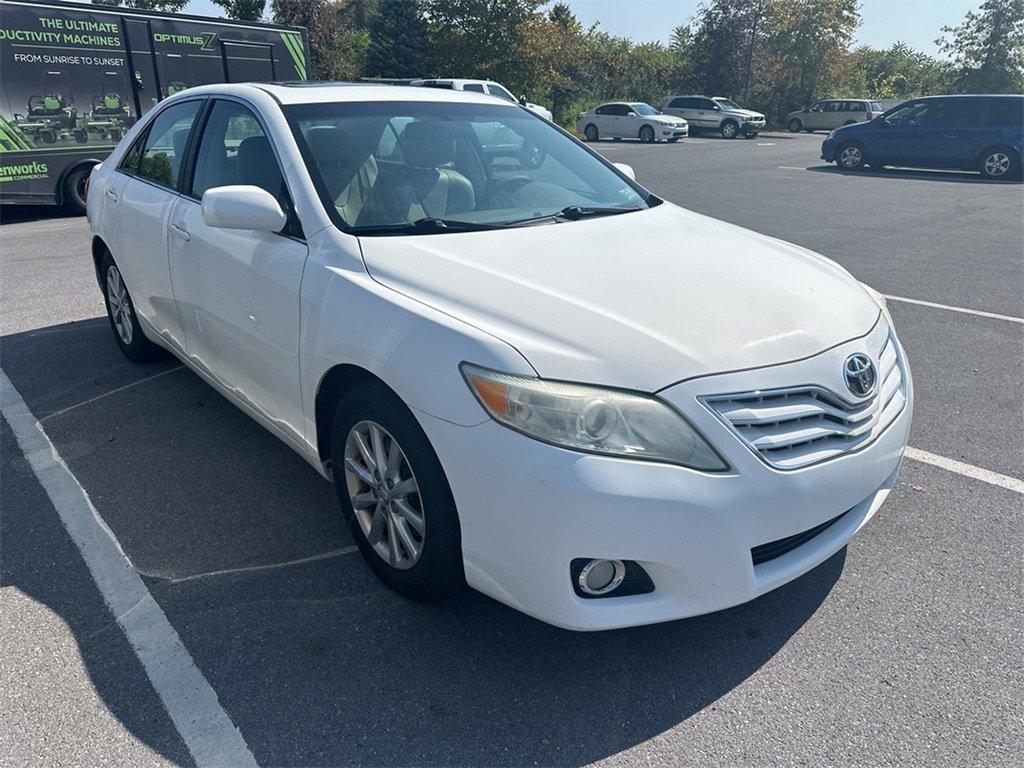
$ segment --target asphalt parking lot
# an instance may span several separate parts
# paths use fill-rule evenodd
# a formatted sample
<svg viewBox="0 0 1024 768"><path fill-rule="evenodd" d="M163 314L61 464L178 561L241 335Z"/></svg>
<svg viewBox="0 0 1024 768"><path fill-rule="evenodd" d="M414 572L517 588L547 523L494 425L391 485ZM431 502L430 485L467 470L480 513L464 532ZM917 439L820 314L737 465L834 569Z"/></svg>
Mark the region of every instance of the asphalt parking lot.
<svg viewBox="0 0 1024 768"><path fill-rule="evenodd" d="M3 397L0 543L0 765L193 765L198 755L183 738L222 711L237 730L242 752L260 765L476 766L575 765L1012 765L1022 751L1024 544L1024 184L986 182L971 174L900 170L844 175L817 159L821 136L769 134L755 140L687 139L677 144L597 143L610 160L632 164L641 183L674 203L817 250L887 295L915 377L914 453L883 510L848 547L798 581L729 611L666 624L597 634L575 634L549 627L474 593L435 607L406 602L378 583L354 551L330 487L297 456L173 360L138 367L122 358L111 337L90 263L86 222L41 209L1 211L0 365L28 411ZM28 412L51 443L154 600L113 608L106 604L77 548L39 474L40 457L14 438ZM214 695L214 707L170 671L144 666L153 649L131 644L120 626L137 610L165 616L188 660ZM175 694L173 711L191 713L191 727L172 717L158 690Z"/></svg>

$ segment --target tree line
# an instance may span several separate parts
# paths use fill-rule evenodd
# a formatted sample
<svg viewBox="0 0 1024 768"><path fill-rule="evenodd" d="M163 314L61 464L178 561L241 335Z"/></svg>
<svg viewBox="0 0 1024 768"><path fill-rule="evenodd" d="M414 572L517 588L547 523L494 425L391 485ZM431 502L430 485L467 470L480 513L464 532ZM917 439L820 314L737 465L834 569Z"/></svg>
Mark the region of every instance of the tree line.
<svg viewBox="0 0 1024 768"><path fill-rule="evenodd" d="M670 93L691 92L731 97L779 122L788 111L827 97L902 98L939 93L1024 91L1024 0L985 0L957 26L941 28L937 44L943 58L932 57L898 42L886 50L853 43L860 20L858 0L706 0L690 22L674 27L669 43L633 41L581 23L566 3L534 0L213 0L229 18L264 20L308 27L314 79L347 80L362 78L464 77L492 79L551 108L557 121L570 124L578 112L604 100L629 99L660 106ZM180 11L188 0L93 0L101 3Z"/></svg>

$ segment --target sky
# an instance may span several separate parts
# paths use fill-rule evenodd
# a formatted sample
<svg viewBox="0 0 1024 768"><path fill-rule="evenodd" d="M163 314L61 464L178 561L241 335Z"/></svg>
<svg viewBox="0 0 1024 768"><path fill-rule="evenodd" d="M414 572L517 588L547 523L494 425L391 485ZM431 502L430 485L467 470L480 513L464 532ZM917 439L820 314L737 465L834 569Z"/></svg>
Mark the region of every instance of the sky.
<svg viewBox="0 0 1024 768"><path fill-rule="evenodd" d="M959 24L967 11L977 8L982 0L861 0L861 25L857 33L857 41L878 48L887 48L900 39L916 49L932 55L938 54L934 41L941 36L941 26ZM577 17L586 25L597 22L604 31L616 35L628 37L638 42L657 41L668 43L673 27L690 20L700 4L700 0L567 0ZM186 12L216 16L222 15L222 11L209 0L191 0Z"/></svg>

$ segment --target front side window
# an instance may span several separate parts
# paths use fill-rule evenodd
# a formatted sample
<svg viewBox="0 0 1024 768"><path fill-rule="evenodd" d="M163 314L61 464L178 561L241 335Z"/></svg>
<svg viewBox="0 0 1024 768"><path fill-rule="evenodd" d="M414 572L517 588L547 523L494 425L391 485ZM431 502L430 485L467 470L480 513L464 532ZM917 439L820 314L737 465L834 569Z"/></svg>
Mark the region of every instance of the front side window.
<svg viewBox="0 0 1024 768"><path fill-rule="evenodd" d="M140 177L171 189L175 188L191 130L202 103L198 101L189 101L169 107L159 114L152 123L139 150L134 155L131 149L124 160L133 163L132 168L123 163L122 168Z"/></svg>
<svg viewBox="0 0 1024 768"><path fill-rule="evenodd" d="M464 85L463 90L468 91L484 93L484 88L482 84L474 83L468 83Z"/></svg>
<svg viewBox="0 0 1024 768"><path fill-rule="evenodd" d="M503 105L415 102L356 102L294 105L283 108L323 201L339 226L357 234L383 228L398 228L431 219L467 225L509 226L533 220L550 218L572 207L574 216L586 208L594 216L646 208L651 197L568 135L527 111Z"/></svg>
<svg viewBox="0 0 1024 768"><path fill-rule="evenodd" d="M927 118L930 108L930 102L908 102L893 109L886 113L884 118L886 122L892 125L905 126L916 126L923 125Z"/></svg>
<svg viewBox="0 0 1024 768"><path fill-rule="evenodd" d="M716 98L712 100L722 106L729 109L740 109L740 107L733 101L729 99L723 98Z"/></svg>
<svg viewBox="0 0 1024 768"><path fill-rule="evenodd" d="M199 145L190 194L200 200L204 192L211 188L230 185L255 185L273 194L287 211L287 196L282 173L271 145L260 123L253 112L242 104L233 101L217 100L210 111Z"/></svg>

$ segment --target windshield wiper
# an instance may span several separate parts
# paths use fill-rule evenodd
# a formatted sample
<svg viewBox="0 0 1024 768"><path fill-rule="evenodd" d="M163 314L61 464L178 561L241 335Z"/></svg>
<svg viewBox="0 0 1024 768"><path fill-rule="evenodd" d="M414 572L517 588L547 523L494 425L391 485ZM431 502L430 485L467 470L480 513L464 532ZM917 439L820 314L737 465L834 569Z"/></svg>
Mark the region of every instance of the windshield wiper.
<svg viewBox="0 0 1024 768"><path fill-rule="evenodd" d="M462 232L494 230L504 228L505 224L492 224L431 217L424 217L411 222L405 222L393 224L363 226L350 228L348 231L352 234L359 236L415 234L435 234L449 232Z"/></svg>
<svg viewBox="0 0 1024 768"><path fill-rule="evenodd" d="M609 206L583 206L574 204L565 207L558 211L522 220L507 222L507 226L516 226L532 224L537 222L566 220L573 221L588 217L615 215L642 210L644 208Z"/></svg>

